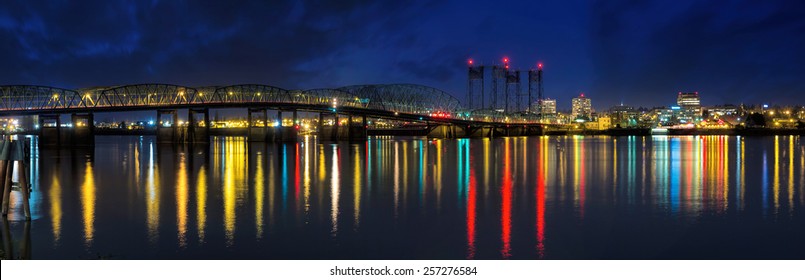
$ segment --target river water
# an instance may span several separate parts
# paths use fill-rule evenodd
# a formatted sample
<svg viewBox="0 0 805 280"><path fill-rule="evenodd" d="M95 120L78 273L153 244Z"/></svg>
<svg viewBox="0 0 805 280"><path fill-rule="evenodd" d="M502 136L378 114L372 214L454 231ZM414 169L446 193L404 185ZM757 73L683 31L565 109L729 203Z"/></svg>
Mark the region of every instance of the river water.
<svg viewBox="0 0 805 280"><path fill-rule="evenodd" d="M13 193L11 210L2 235L10 240L12 257L41 259L511 259L805 259L805 141L799 136L753 137L721 136L651 136L643 137L567 136L442 140L420 138L374 137L362 143L319 143L310 135L298 143L251 143L240 137L215 137L210 145L198 147L162 146L149 136L98 136L94 149L33 149L31 159L33 221L24 223L19 196Z"/></svg>

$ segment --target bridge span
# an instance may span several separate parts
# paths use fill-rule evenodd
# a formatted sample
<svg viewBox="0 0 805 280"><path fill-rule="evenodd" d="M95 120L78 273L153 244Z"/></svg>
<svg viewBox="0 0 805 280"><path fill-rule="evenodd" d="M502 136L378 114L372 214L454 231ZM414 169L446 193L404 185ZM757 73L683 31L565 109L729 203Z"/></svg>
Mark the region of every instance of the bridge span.
<svg viewBox="0 0 805 280"><path fill-rule="evenodd" d="M136 84L110 87L96 87L73 90L46 86L24 85L0 85L0 116L39 116L40 143L62 144L68 142L75 144L94 142L94 112L157 111L157 137L159 142L209 142L209 109L242 108L247 109L250 141L297 140L295 127L272 128L268 124L268 110L276 111L280 120L283 113L291 113L296 124L298 112L313 112L319 114L318 136L325 140L360 139L367 137L367 118L377 118L424 123L427 135L434 137L493 137L497 135L526 135L541 134L544 126L534 115L522 113L505 113L491 110L471 111L463 108L458 100L449 94L436 88L412 84L393 84L359 85L334 88L303 90L289 90L269 85L251 84L221 86L193 87L169 84ZM71 114L73 125L66 137L59 119L62 114ZM178 110L187 110L189 120L186 128L177 127ZM327 118L336 120L332 128L322 125ZM340 127L339 118L347 118L347 128Z"/></svg>

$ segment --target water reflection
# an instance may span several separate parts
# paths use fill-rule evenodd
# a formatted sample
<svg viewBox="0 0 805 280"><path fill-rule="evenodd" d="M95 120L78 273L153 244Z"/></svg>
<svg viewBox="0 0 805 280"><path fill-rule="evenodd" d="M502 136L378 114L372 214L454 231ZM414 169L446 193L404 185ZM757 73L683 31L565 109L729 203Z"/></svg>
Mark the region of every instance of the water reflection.
<svg viewBox="0 0 805 280"><path fill-rule="evenodd" d="M763 138L714 136L592 137L586 136L546 137L522 138L435 140L415 138L373 138L363 143L322 143L312 136L299 143L247 143L243 137L217 138L201 150L159 146L147 137L117 138L113 141L98 141L95 158L73 153L44 157L67 157L63 162L39 160L38 181L44 212L39 216L50 229L32 232L32 242L54 245L32 248L36 256L46 258L76 258L74 247L85 248L83 255L107 254L135 258L456 258L479 259L516 258L728 258L758 257L750 252L766 249L772 258L800 257L805 241L787 237L805 234L802 212L805 150L799 137L784 136ZM777 237L756 244L736 241L757 239L759 234ZM668 252L669 240L685 240L692 245L676 245ZM63 173L68 163L76 171ZM716 236L735 236L727 240Z"/></svg>
<svg viewBox="0 0 805 280"><path fill-rule="evenodd" d="M469 172L469 176L467 179L467 193L466 197L467 212L466 219L467 235L468 259L474 259L476 250L475 241L476 237L477 193L477 180L475 164L473 157L470 151L470 142L465 140L463 145L465 146L463 155L467 160L466 164L468 169L463 172Z"/></svg>
<svg viewBox="0 0 805 280"><path fill-rule="evenodd" d="M331 198L331 223L332 227L330 232L333 236L337 236L338 231L339 201L340 187L339 156L340 153L337 146L332 146L332 164L330 192Z"/></svg>
<svg viewBox="0 0 805 280"><path fill-rule="evenodd" d="M353 191L353 195L354 223L354 230L358 229L360 225L361 194L361 183L362 177L361 173L362 169L361 164L362 159L360 154L361 150L359 146L355 146L355 150L353 152L353 167L354 173L352 179L354 183Z"/></svg>
<svg viewBox="0 0 805 280"><path fill-rule="evenodd" d="M202 244L205 242L205 234L207 218L207 169L204 165L199 168L198 174L196 180L196 208L197 232L199 243Z"/></svg>
<svg viewBox="0 0 805 280"><path fill-rule="evenodd" d="M95 233L95 217L96 195L96 189L92 162L86 162L84 172L84 180L80 188L81 196L81 201L83 217L85 245L88 247L92 245Z"/></svg>
<svg viewBox="0 0 805 280"><path fill-rule="evenodd" d="M264 151L257 151L255 158L255 171L253 179L255 206L255 217L256 235L259 240L263 235L264 219L264 209L265 187L265 183L263 161L264 161L263 156Z"/></svg>
<svg viewBox="0 0 805 280"><path fill-rule="evenodd" d="M510 139L504 139L504 148L503 165L502 170L503 170L501 190L501 223L502 233L501 237L502 245L501 253L503 258L509 258L511 255L511 231L512 223L511 219L512 211L512 177L510 165L511 160L510 155Z"/></svg>
<svg viewBox="0 0 805 280"><path fill-rule="evenodd" d="M176 199L177 231L179 247L184 248L187 244L186 234L187 234L188 192L188 181L187 183L188 175L185 153L180 153L176 176Z"/></svg>
<svg viewBox="0 0 805 280"><path fill-rule="evenodd" d="M545 165L548 160L548 137L541 137L539 144L537 168L536 207L537 214L536 224L537 246L537 253L539 258L545 258L545 235L546 185L546 179L548 174L548 170Z"/></svg>
<svg viewBox="0 0 805 280"><path fill-rule="evenodd" d="M150 142L149 147L147 171L146 184L146 202L147 230L149 239L152 244L156 243L159 237L160 191L158 185L160 181L159 176L159 171L155 163L155 155L154 144Z"/></svg>
<svg viewBox="0 0 805 280"><path fill-rule="evenodd" d="M236 226L236 207L243 203L247 188L245 181L246 166L245 139L241 137L226 138L223 142L224 148L221 155L224 159L222 176L223 180L224 218L224 222L226 241L227 246L232 246L234 241Z"/></svg>
<svg viewBox="0 0 805 280"><path fill-rule="evenodd" d="M23 229L20 237L18 232L14 232L11 227L9 221L6 217L2 217L2 232L3 248L1 256L3 260L11 260L18 259L27 260L32 258L31 224L31 221L25 221L21 222ZM15 234L18 238L14 238Z"/></svg>
<svg viewBox="0 0 805 280"><path fill-rule="evenodd" d="M61 238L63 213L62 198L62 188L59 176L61 173L57 164L52 171L50 189L48 192L48 198L50 202L50 211L49 211L51 222L54 245L58 244Z"/></svg>

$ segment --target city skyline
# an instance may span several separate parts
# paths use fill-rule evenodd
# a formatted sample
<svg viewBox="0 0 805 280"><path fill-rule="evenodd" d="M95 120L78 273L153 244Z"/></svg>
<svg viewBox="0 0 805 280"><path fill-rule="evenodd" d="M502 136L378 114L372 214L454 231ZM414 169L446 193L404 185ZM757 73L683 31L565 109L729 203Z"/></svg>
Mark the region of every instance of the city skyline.
<svg viewBox="0 0 805 280"><path fill-rule="evenodd" d="M298 3L252 3L234 8L220 3L197 5L158 2L129 4L106 2L71 5L12 2L0 14L0 29L4 42L1 56L8 64L26 67L3 67L0 84L37 84L70 88L155 82L195 86L248 83L270 84L286 88L319 88L358 84L417 83L445 90L466 104L466 78L462 70L468 58L489 66L505 56L510 58L513 69L527 70L542 62L545 68L545 97L556 99L560 109L581 91L586 93L605 109L623 102L635 106L674 104L670 93L696 91L703 93L702 104L770 104L803 103L805 70L795 66L805 63L805 56L796 50L805 48L805 40L797 36L805 24L802 3L732 3L662 2L634 4L623 1L586 3L582 1L567 3L511 3L499 4L470 2L463 5L415 3L406 6L386 1L367 6L362 3L308 6ZM191 14L196 16L179 17L175 14Z"/></svg>

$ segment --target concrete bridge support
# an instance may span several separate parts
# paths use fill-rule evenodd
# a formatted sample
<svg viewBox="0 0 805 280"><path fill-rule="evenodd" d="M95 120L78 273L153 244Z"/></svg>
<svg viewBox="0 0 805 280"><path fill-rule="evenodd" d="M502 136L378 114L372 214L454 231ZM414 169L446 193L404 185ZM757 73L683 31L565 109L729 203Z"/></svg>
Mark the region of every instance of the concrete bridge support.
<svg viewBox="0 0 805 280"><path fill-rule="evenodd" d="M342 133L340 140L359 141L365 141L367 138L367 128L368 128L366 116L358 116L360 122L354 120L355 116L351 115L348 115L347 128L347 132L344 136Z"/></svg>
<svg viewBox="0 0 805 280"><path fill-rule="evenodd" d="M269 140L268 135L269 128L268 125L268 120L267 109L263 108L249 108L247 118L248 131L247 136L249 142L264 142Z"/></svg>
<svg viewBox="0 0 805 280"><path fill-rule="evenodd" d="M283 115L284 111L280 110L278 112L278 119L280 122L280 126L277 127L277 132L274 138L276 142L297 142L298 140L299 123L297 110L292 110L292 125L287 127L282 125Z"/></svg>
<svg viewBox="0 0 805 280"><path fill-rule="evenodd" d="M188 110L188 117L187 136L188 142L193 143L209 143L210 137L210 129L209 108L194 109L192 108Z"/></svg>
<svg viewBox="0 0 805 280"><path fill-rule="evenodd" d="M268 109L264 108L248 108L248 142L294 142L298 141L298 133L299 129L298 122L298 113L296 110L290 111L293 114L291 126L283 126L282 124L283 114L289 111L278 110L277 113L277 121L279 122L279 126L274 126L272 122L268 119Z"/></svg>
<svg viewBox="0 0 805 280"><path fill-rule="evenodd" d="M178 115L177 110L157 110L157 121L156 138L158 144L163 144L178 143L183 141L182 132L179 128L178 123Z"/></svg>
<svg viewBox="0 0 805 280"><path fill-rule="evenodd" d="M452 124L428 124L428 138L439 138L448 139L463 138L468 137L468 132L466 127L456 125Z"/></svg>
<svg viewBox="0 0 805 280"><path fill-rule="evenodd" d="M319 114L319 121L317 129L317 137L319 141L335 141L338 139L339 129L340 127L338 115L337 113L325 113L323 112ZM325 125L331 120L333 121L332 125Z"/></svg>
<svg viewBox="0 0 805 280"><path fill-rule="evenodd" d="M60 115L57 114L53 115L39 115L39 140L40 146L49 147L56 147L60 146L64 141L66 145L67 140L62 138L62 129L60 119Z"/></svg>
<svg viewBox="0 0 805 280"><path fill-rule="evenodd" d="M368 118L364 115L359 116L347 115L345 125L340 124L341 119L337 113L321 113L319 117L318 135L319 141L365 141L368 136ZM332 126L323 125L331 119L334 121Z"/></svg>
<svg viewBox="0 0 805 280"><path fill-rule="evenodd" d="M92 113L80 114L74 113L76 114L72 114L71 118L73 126L70 136L70 144L73 146L82 146L89 147L94 146L95 142L94 133L94 116Z"/></svg>
<svg viewBox="0 0 805 280"><path fill-rule="evenodd" d="M83 147L93 147L95 143L94 132L94 115L91 113L80 114L76 113L71 115L72 128L67 128L63 127L60 118L61 116L57 114L49 115L39 115L39 145L42 147L58 147L62 146Z"/></svg>
<svg viewBox="0 0 805 280"><path fill-rule="evenodd" d="M537 136L542 135L543 131L542 127L537 125L502 125L494 128L492 132L495 135L491 137L509 137L532 136Z"/></svg>

